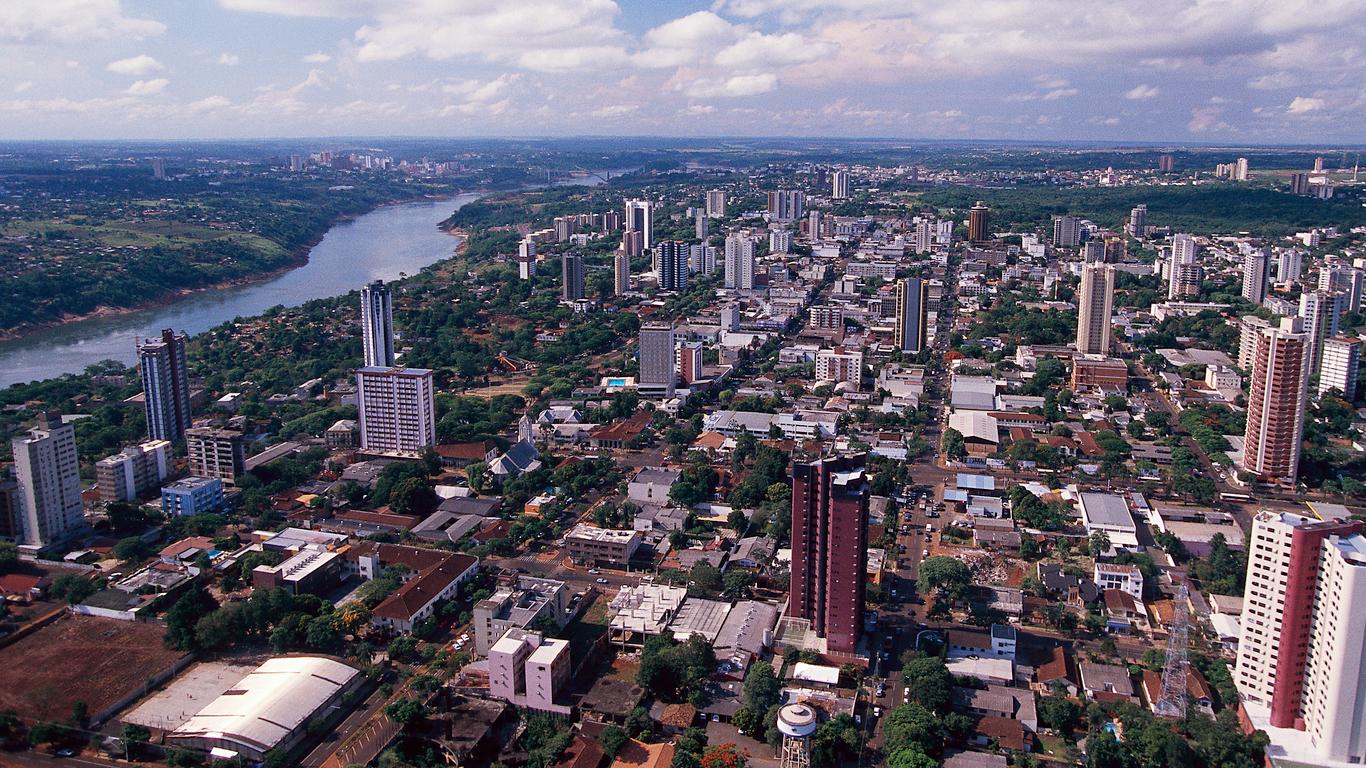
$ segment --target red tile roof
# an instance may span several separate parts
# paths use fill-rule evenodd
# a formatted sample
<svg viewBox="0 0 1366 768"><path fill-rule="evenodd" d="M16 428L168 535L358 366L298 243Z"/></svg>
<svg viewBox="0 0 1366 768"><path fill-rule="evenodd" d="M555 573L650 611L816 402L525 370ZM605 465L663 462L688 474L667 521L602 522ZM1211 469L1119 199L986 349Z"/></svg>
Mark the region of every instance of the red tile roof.
<svg viewBox="0 0 1366 768"><path fill-rule="evenodd" d="M396 545L381 545L379 549L380 561L385 565L401 563L416 571L417 575L407 581L373 610L373 616L400 621L410 621L453 583L478 564L478 558L465 554Z"/></svg>

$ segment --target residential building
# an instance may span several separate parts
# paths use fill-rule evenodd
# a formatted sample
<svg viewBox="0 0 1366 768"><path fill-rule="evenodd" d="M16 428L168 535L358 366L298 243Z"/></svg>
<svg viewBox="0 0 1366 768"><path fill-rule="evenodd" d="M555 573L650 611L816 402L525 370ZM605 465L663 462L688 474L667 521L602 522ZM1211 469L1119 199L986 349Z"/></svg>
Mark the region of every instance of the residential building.
<svg viewBox="0 0 1366 768"><path fill-rule="evenodd" d="M744 290L754 290L754 257L755 245L753 239L748 236L736 233L728 236L725 243L724 258L724 287L729 289Z"/></svg>
<svg viewBox="0 0 1366 768"><path fill-rule="evenodd" d="M185 350L186 336L165 328L159 339L147 339L136 345L143 389L144 403L149 439L180 442L191 423L190 388Z"/></svg>
<svg viewBox="0 0 1366 768"><path fill-rule="evenodd" d="M1267 296L1270 273L1270 255L1268 250L1263 248L1254 248L1244 255L1242 282L1242 298L1254 304L1260 305Z"/></svg>
<svg viewBox="0 0 1366 768"><path fill-rule="evenodd" d="M1239 319L1240 339L1238 353L1238 367L1244 371L1250 371L1255 357L1256 348L1263 329L1272 327L1268 321L1253 315L1248 315Z"/></svg>
<svg viewBox="0 0 1366 768"><path fill-rule="evenodd" d="M657 243L654 253L657 270L658 285L661 290L683 291L688 288L690 275L689 264L689 245L682 241L662 241Z"/></svg>
<svg viewBox="0 0 1366 768"><path fill-rule="evenodd" d="M1361 309L1363 292L1366 288L1366 271L1354 267L1342 265L1329 265L1320 270L1318 288L1320 292L1339 293L1344 296L1341 312L1355 312Z"/></svg>
<svg viewBox="0 0 1366 768"><path fill-rule="evenodd" d="M922 255L930 252L934 244L935 226L934 220L928 216L921 214L916 220L913 238L913 250L915 254Z"/></svg>
<svg viewBox="0 0 1366 768"><path fill-rule="evenodd" d="M232 485L245 471L245 458L243 434L234 430L200 427L185 431L190 475L197 477L214 477Z"/></svg>
<svg viewBox="0 0 1366 768"><path fill-rule="evenodd" d="M706 216L713 218L724 218L726 214L727 198L726 193L722 190L709 190L706 194L705 204Z"/></svg>
<svg viewBox="0 0 1366 768"><path fill-rule="evenodd" d="M989 223L989 209L983 201L979 201L969 210L968 238L971 243L979 243L988 242L991 238Z"/></svg>
<svg viewBox="0 0 1366 768"><path fill-rule="evenodd" d="M614 254L613 262L614 270L614 294L622 297L630 291L631 265L629 256L621 250Z"/></svg>
<svg viewBox="0 0 1366 768"><path fill-rule="evenodd" d="M1277 269L1277 282L1284 283L1297 282L1303 269L1303 261L1304 253L1295 248L1281 250L1278 260Z"/></svg>
<svg viewBox="0 0 1366 768"><path fill-rule="evenodd" d="M517 260L518 266L519 280L532 280L536 274L537 243L532 238L528 237L520 241Z"/></svg>
<svg viewBox="0 0 1366 768"><path fill-rule="evenodd" d="M898 281L896 289L896 320L893 343L901 351L916 354L925 351L928 347L928 299L925 281L918 278L906 278Z"/></svg>
<svg viewBox="0 0 1366 768"><path fill-rule="evenodd" d="M168 476L172 454L172 444L165 440L152 440L139 445L126 447L120 452L97 461L95 466L98 492L101 500L107 502L136 500L157 487Z"/></svg>
<svg viewBox="0 0 1366 768"><path fill-rule="evenodd" d="M815 328L826 329L843 329L845 312L843 306L822 304L810 308L809 319L810 325Z"/></svg>
<svg viewBox="0 0 1366 768"><path fill-rule="evenodd" d="M536 629L542 626L552 626L556 629L563 628L572 614L569 607L570 591L565 582L522 575L517 575L511 584L501 584L491 596L476 603L472 612L472 628L476 654L486 656L497 641L510 631L516 629Z"/></svg>
<svg viewBox="0 0 1366 768"><path fill-rule="evenodd" d="M783 229L770 230L769 237L769 249L771 254L787 254L791 252L793 243L793 237L791 232Z"/></svg>
<svg viewBox="0 0 1366 768"><path fill-rule="evenodd" d="M564 536L565 548L572 560L577 563L593 565L606 565L625 568L641 542L641 532L633 530L618 530L601 528L579 522Z"/></svg>
<svg viewBox="0 0 1366 768"><path fill-rule="evenodd" d="M1053 226L1052 235L1052 240L1055 247L1077 248L1080 244L1081 236L1080 220L1075 217L1069 215L1053 216L1052 222Z"/></svg>
<svg viewBox="0 0 1366 768"><path fill-rule="evenodd" d="M1147 209L1146 204L1141 204L1131 209L1129 220L1127 227L1130 236L1136 238L1141 239L1146 236L1147 227L1146 223Z"/></svg>
<svg viewBox="0 0 1366 768"><path fill-rule="evenodd" d="M30 429L26 435L12 440L15 475L18 485L18 529L16 537L19 544L42 548L67 539L84 524L79 465L74 429L70 424L63 424L57 414L46 414L39 426Z"/></svg>
<svg viewBox="0 0 1366 768"><path fill-rule="evenodd" d="M1301 318L1284 318L1278 327L1265 327L1255 341L1250 378L1242 470L1265 482L1294 483L1297 475L1306 406L1310 337L1303 331Z"/></svg>
<svg viewBox="0 0 1366 768"><path fill-rule="evenodd" d="M1355 337L1336 336L1325 341L1319 372L1318 393L1321 395L1335 389L1349 402L1354 401L1357 393L1358 374L1361 358L1362 339Z"/></svg>
<svg viewBox="0 0 1366 768"><path fill-rule="evenodd" d="M799 220L803 216L804 200L804 193L796 190L780 190L767 192L767 204L769 219L776 222L790 222Z"/></svg>
<svg viewBox="0 0 1366 768"><path fill-rule="evenodd" d="M639 332L637 385L639 390L651 395L660 395L672 398L676 384L674 353L675 343L674 329L671 324L647 323L642 325Z"/></svg>
<svg viewBox="0 0 1366 768"><path fill-rule="evenodd" d="M360 448L364 453L397 456L417 456L436 443L433 373L430 369L365 367L357 370L357 396L359 407Z"/></svg>
<svg viewBox="0 0 1366 768"><path fill-rule="evenodd" d="M1340 319L1343 313L1344 298L1342 294L1317 291L1301 293L1298 316L1303 319L1303 329L1308 337L1308 358L1306 369L1310 375L1318 371L1324 343L1328 338L1338 335Z"/></svg>
<svg viewBox="0 0 1366 768"><path fill-rule="evenodd" d="M567 252L562 255L561 263L562 269L562 300L567 301L573 301L584 298L584 268L582 255L576 252Z"/></svg>
<svg viewBox="0 0 1366 768"><path fill-rule="evenodd" d="M1080 355L1073 358L1071 384L1074 391L1089 388L1116 388L1122 391L1126 390L1128 381L1128 367L1124 360L1097 355Z"/></svg>
<svg viewBox="0 0 1366 768"><path fill-rule="evenodd" d="M1366 598L1366 538L1359 534L1345 536L1333 535L1323 541L1315 588L1314 608L1310 616L1309 641L1303 673L1305 681L1299 709L1303 726L1317 755L1327 760L1359 764L1366 753L1366 735L1360 726L1366 719L1366 699L1363 695L1361 675L1366 658L1366 615L1359 609Z"/></svg>
<svg viewBox="0 0 1366 768"><path fill-rule="evenodd" d="M868 488L864 473L864 455L858 454L807 461L794 461L792 472L792 555L788 616L809 621L817 636L824 639L829 653L850 654L856 651L862 626L867 574L867 556Z"/></svg>
<svg viewBox="0 0 1366 768"><path fill-rule="evenodd" d="M1101 591L1113 589L1122 591L1137 601L1142 601L1144 581L1142 573L1136 566L1096 562L1093 571L1093 581Z"/></svg>
<svg viewBox="0 0 1366 768"><path fill-rule="evenodd" d="M161 512L167 519L216 512L221 509L224 503L223 481L215 477L187 477L165 486L161 490Z"/></svg>
<svg viewBox="0 0 1366 768"><path fill-rule="evenodd" d="M1111 325L1115 276L1115 268L1107 264L1088 263L1083 268L1079 297L1079 308L1076 347L1079 354L1109 355L1112 333Z"/></svg>
<svg viewBox="0 0 1366 768"><path fill-rule="evenodd" d="M1198 246L1194 237L1188 234L1175 234L1172 239L1168 264L1168 299L1179 299L1183 297L1198 296L1203 278L1203 270L1197 262Z"/></svg>
<svg viewBox="0 0 1366 768"><path fill-rule="evenodd" d="M818 382L847 382L855 391L859 388L862 379L863 361L863 352L861 348L837 347L833 349L822 349L817 353L815 361L815 375Z"/></svg>
<svg viewBox="0 0 1366 768"><path fill-rule="evenodd" d="M847 171L837 170L831 174L832 184L832 198L838 200L848 199L849 195L849 174Z"/></svg>
<svg viewBox="0 0 1366 768"><path fill-rule="evenodd" d="M363 358L365 366L390 367L395 364L395 356L391 291L382 281L377 280L361 289L361 317L363 348ZM532 254L534 260L534 244Z"/></svg>
<svg viewBox="0 0 1366 768"><path fill-rule="evenodd" d="M640 246L646 250L654 248L653 224L654 206L653 202L646 200L626 200L625 205L625 213L624 224L626 233L641 232Z"/></svg>
<svg viewBox="0 0 1366 768"><path fill-rule="evenodd" d="M677 344L675 351L676 367L679 379L686 387L703 378L703 344L699 341L682 341Z"/></svg>
<svg viewBox="0 0 1366 768"><path fill-rule="evenodd" d="M495 642L488 652L489 696L535 711L559 715L569 715L572 709L566 704L558 703L556 699L563 699L571 676L570 643L566 640L548 638L539 632L514 629Z"/></svg>

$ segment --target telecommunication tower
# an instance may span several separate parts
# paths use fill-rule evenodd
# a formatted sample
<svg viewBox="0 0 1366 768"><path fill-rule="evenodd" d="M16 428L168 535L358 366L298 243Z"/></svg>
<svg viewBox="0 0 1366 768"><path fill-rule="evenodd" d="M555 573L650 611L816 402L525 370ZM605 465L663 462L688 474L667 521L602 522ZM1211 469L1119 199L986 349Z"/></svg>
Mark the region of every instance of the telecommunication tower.
<svg viewBox="0 0 1366 768"><path fill-rule="evenodd" d="M1159 716L1181 719L1185 717L1187 704L1188 648L1188 586L1183 583L1177 592L1162 681L1161 696L1154 709Z"/></svg>

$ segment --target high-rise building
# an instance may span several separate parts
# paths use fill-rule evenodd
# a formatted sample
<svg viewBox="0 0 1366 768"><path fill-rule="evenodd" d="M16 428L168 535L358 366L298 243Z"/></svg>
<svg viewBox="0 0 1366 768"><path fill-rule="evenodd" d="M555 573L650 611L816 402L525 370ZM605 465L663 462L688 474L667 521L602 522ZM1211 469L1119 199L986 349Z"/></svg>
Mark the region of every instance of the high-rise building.
<svg viewBox="0 0 1366 768"><path fill-rule="evenodd" d="M585 280L584 273L583 256L576 252L567 252L562 255L562 299L566 301L573 301L584 298L584 290Z"/></svg>
<svg viewBox="0 0 1366 768"><path fill-rule="evenodd" d="M703 346L701 341L681 341L676 344L675 353L676 370L679 378L685 386L690 385L702 378L703 354Z"/></svg>
<svg viewBox="0 0 1366 768"><path fill-rule="evenodd" d="M1306 407L1310 338L1303 330L1301 318L1283 318L1279 326L1264 328L1256 339L1250 375L1242 470L1264 482L1293 483L1297 476Z"/></svg>
<svg viewBox="0 0 1366 768"><path fill-rule="evenodd" d="M1290 174L1289 185L1289 190L1291 194L1300 195L1304 195L1308 194L1310 189L1309 178L1309 174L1304 172L1296 172Z"/></svg>
<svg viewBox="0 0 1366 768"><path fill-rule="evenodd" d="M1083 263L1106 263L1105 250L1105 245L1103 241L1098 239L1090 239L1083 243L1080 253L1082 258Z"/></svg>
<svg viewBox="0 0 1366 768"><path fill-rule="evenodd" d="M695 211L695 238L705 242L708 236L708 220L704 210L700 208Z"/></svg>
<svg viewBox="0 0 1366 768"><path fill-rule="evenodd" d="M1175 234L1172 240L1170 258L1168 264L1169 299L1177 299L1190 296L1198 296L1203 278L1203 271L1197 262L1198 246L1194 238L1188 234Z"/></svg>
<svg viewBox="0 0 1366 768"><path fill-rule="evenodd" d="M433 373L430 369L365 367L357 370L357 394L359 410L360 449L365 453L396 456L419 456L436 442Z"/></svg>
<svg viewBox="0 0 1366 768"><path fill-rule="evenodd" d="M644 240L644 233L639 231L624 231L622 239L621 250L630 257L637 257L643 255L645 251Z"/></svg>
<svg viewBox="0 0 1366 768"><path fill-rule="evenodd" d="M1054 216L1052 220L1053 226L1052 240L1055 247L1075 248L1079 246L1081 234L1080 222L1076 217L1068 215Z"/></svg>
<svg viewBox="0 0 1366 768"><path fill-rule="evenodd" d="M1355 312L1361 310L1363 293L1366 288L1366 272L1361 269L1343 264L1332 264L1324 267L1319 274L1318 290L1322 291L1343 293L1344 297L1343 312Z"/></svg>
<svg viewBox="0 0 1366 768"><path fill-rule="evenodd" d="M815 328L828 329L844 329L844 308L839 305L822 304L811 307L809 314L810 325Z"/></svg>
<svg viewBox="0 0 1366 768"><path fill-rule="evenodd" d="M1354 402L1357 393L1358 371L1361 360L1362 339L1355 337L1336 336L1325 340L1322 352L1322 358L1319 368L1319 379L1317 391L1320 395L1336 389L1349 402Z"/></svg>
<svg viewBox="0 0 1366 768"><path fill-rule="evenodd" d="M1366 720L1366 701L1361 686L1361 675L1366 656L1366 615L1360 608L1366 597L1366 537L1355 533L1350 535L1332 535L1323 540L1308 633L1308 646L1303 669L1304 683L1296 725L1301 723L1315 754L1329 765L1359 764L1366 753L1366 735L1361 726Z"/></svg>
<svg viewBox="0 0 1366 768"><path fill-rule="evenodd" d="M807 238L813 242L821 239L823 235L822 231L824 218L821 210L810 210L807 215L806 232Z"/></svg>
<svg viewBox="0 0 1366 768"><path fill-rule="evenodd" d="M791 252L793 241L792 233L786 230L775 229L770 231L769 236L769 249L771 254L786 254Z"/></svg>
<svg viewBox="0 0 1366 768"><path fill-rule="evenodd" d="M662 241L657 243L654 250L657 266L657 277L659 288L663 290L684 291L688 288L690 272L688 264L690 251L688 244L682 241Z"/></svg>
<svg viewBox="0 0 1366 768"><path fill-rule="evenodd" d="M725 266L724 287L739 290L754 290L754 242L750 237L739 234L731 234L726 238L724 258Z"/></svg>
<svg viewBox="0 0 1366 768"><path fill-rule="evenodd" d="M804 195L801 191L793 190L778 190L767 192L767 204L770 221L779 222L791 222L799 219L803 216L804 202Z"/></svg>
<svg viewBox="0 0 1366 768"><path fill-rule="evenodd" d="M97 488L101 501L110 502L136 500L155 488L168 476L172 455L172 444L165 440L154 440L135 446L128 446L119 453L108 456L96 462Z"/></svg>
<svg viewBox="0 0 1366 768"><path fill-rule="evenodd" d="M849 196L849 172L837 170L832 173L832 198L838 200L847 199Z"/></svg>
<svg viewBox="0 0 1366 768"><path fill-rule="evenodd" d="M1238 367L1245 371L1250 371L1255 358L1257 346L1263 329L1271 327L1269 322L1254 315L1247 315L1239 319L1240 342L1238 352Z"/></svg>
<svg viewBox="0 0 1366 768"><path fill-rule="evenodd" d="M1303 269L1303 252L1293 248L1281 251L1278 259L1277 276L1277 282L1288 283L1298 281Z"/></svg>
<svg viewBox="0 0 1366 768"><path fill-rule="evenodd" d="M519 280L532 280L536 274L536 266L537 246L535 241L528 237L519 242L518 263Z"/></svg>
<svg viewBox="0 0 1366 768"><path fill-rule="evenodd" d="M817 352L815 360L815 375L817 381L830 382L846 382L856 391L861 386L864 356L861 348L836 347L832 349L822 349Z"/></svg>
<svg viewBox="0 0 1366 768"><path fill-rule="evenodd" d="M629 292L631 275L630 258L623 252L617 251L614 256L614 291L617 296L622 296Z"/></svg>
<svg viewBox="0 0 1366 768"><path fill-rule="evenodd" d="M928 329L928 305L925 280L917 278L906 278L897 282L896 291L896 323L894 327L894 345L904 352L916 354L926 350Z"/></svg>
<svg viewBox="0 0 1366 768"><path fill-rule="evenodd" d="M788 616L808 620L817 636L825 639L827 653L848 654L856 651L862 626L867 576L867 554L868 488L864 473L864 456L860 454L807 461L794 461L792 472L792 497L790 593Z"/></svg>
<svg viewBox="0 0 1366 768"><path fill-rule="evenodd" d="M1174 156L1170 154L1164 154L1159 157L1158 167L1160 172L1165 173L1172 173L1175 169L1175 165Z"/></svg>
<svg viewBox="0 0 1366 768"><path fill-rule="evenodd" d="M1262 248L1254 248L1244 255L1243 260L1242 290L1241 294L1243 298L1251 303L1259 305L1265 300L1268 291L1270 258L1269 252Z"/></svg>
<svg viewBox="0 0 1366 768"><path fill-rule="evenodd" d="M602 214L601 224L604 231L615 231L623 228L623 224L622 215L615 211L607 211Z"/></svg>
<svg viewBox="0 0 1366 768"><path fill-rule="evenodd" d="M1146 204L1141 204L1131 209L1128 226L1129 236L1140 239L1146 237L1147 227L1146 219L1147 213L1147 208Z"/></svg>
<svg viewBox="0 0 1366 768"><path fill-rule="evenodd" d="M738 331L740 327L740 312L739 307L732 303L727 303L720 308L720 327L726 331Z"/></svg>
<svg viewBox="0 0 1366 768"><path fill-rule="evenodd" d="M1079 295L1079 310L1076 342L1077 352L1083 355L1090 354L1109 355L1112 335L1111 324L1115 276L1115 268L1107 264L1087 263L1083 269Z"/></svg>
<svg viewBox="0 0 1366 768"><path fill-rule="evenodd" d="M969 210L968 239L971 243L981 243L989 241L991 237L989 222L989 209L983 201L979 201Z"/></svg>
<svg viewBox="0 0 1366 768"><path fill-rule="evenodd" d="M1247 181L1249 178L1249 162L1247 158L1243 157L1239 157L1235 162L1233 172L1233 179L1239 181Z"/></svg>
<svg viewBox="0 0 1366 768"><path fill-rule="evenodd" d="M153 174L153 178L158 181L165 180L165 164L163 158L152 158L151 162Z"/></svg>
<svg viewBox="0 0 1366 768"><path fill-rule="evenodd" d="M572 671L569 640L547 638L539 632L513 628L493 643L488 652L489 696L534 711L563 716L573 711L569 706L558 701L564 699Z"/></svg>
<svg viewBox="0 0 1366 768"><path fill-rule="evenodd" d="M933 247L934 239L934 220L927 216L922 215L917 218L913 235L913 250L916 255L929 253Z"/></svg>
<svg viewBox="0 0 1366 768"><path fill-rule="evenodd" d="M706 195L705 207L707 215L712 218L724 218L726 214L727 198L726 193L721 190L709 190Z"/></svg>
<svg viewBox="0 0 1366 768"><path fill-rule="evenodd" d="M186 437L189 471L192 476L217 478L232 485L245 471L245 450L243 434L235 430L200 427L187 430Z"/></svg>
<svg viewBox="0 0 1366 768"><path fill-rule="evenodd" d="M1295 728L1305 702L1305 666L1314 641L1312 632L1322 557L1329 552L1324 542L1335 536L1349 536L1360 533L1363 523L1349 519L1324 521L1292 513L1261 511L1254 519L1246 574L1242 630L1233 676L1242 702L1268 713L1272 727Z"/></svg>
<svg viewBox="0 0 1366 768"><path fill-rule="evenodd" d="M567 242L576 231L577 227L577 220L575 217L563 216L553 218L553 226L556 242Z"/></svg>
<svg viewBox="0 0 1366 768"><path fill-rule="evenodd" d="M1317 372L1322 355L1323 346L1326 339L1337 335L1339 331L1339 321L1343 313L1342 309L1346 302L1342 294L1319 291L1312 291L1301 294L1298 314L1303 320L1303 329L1308 337L1308 358L1306 362L1306 369L1310 375Z"/></svg>
<svg viewBox="0 0 1366 768"><path fill-rule="evenodd" d="M144 406L149 438L155 440L181 441L185 431L191 424L190 389L185 349L186 336L164 328L160 339L148 339L138 343L137 350L144 397Z"/></svg>
<svg viewBox="0 0 1366 768"><path fill-rule="evenodd" d="M46 414L41 424L30 429L26 436L12 439L15 475L18 485L18 529L16 539L22 545L43 547L66 540L81 527L84 521L82 507L80 474L74 427L63 423L57 414Z"/></svg>
<svg viewBox="0 0 1366 768"><path fill-rule="evenodd" d="M381 281L377 280L361 289L361 317L363 348L363 358L365 366L389 367L395 365L395 357L391 290Z"/></svg>
<svg viewBox="0 0 1366 768"><path fill-rule="evenodd" d="M675 344L674 328L671 324L647 323L641 326L639 333L637 387L644 393L657 396L672 397L676 386L676 378L674 352Z"/></svg>
<svg viewBox="0 0 1366 768"><path fill-rule="evenodd" d="M654 248L653 222L654 214L654 203L647 200L626 200L625 205L624 225L627 232L641 232L641 248L646 249Z"/></svg>

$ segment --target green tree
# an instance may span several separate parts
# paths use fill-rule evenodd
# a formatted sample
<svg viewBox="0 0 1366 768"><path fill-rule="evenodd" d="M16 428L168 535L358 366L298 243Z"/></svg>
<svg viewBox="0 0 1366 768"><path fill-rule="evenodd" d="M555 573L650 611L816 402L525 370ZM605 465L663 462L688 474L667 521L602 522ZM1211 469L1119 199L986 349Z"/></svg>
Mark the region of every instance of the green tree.
<svg viewBox="0 0 1366 768"><path fill-rule="evenodd" d="M943 662L937 657L922 657L913 659L902 667L902 680L909 689L912 700L918 702L931 710L940 711L946 710L949 704L953 685L953 677Z"/></svg>
<svg viewBox="0 0 1366 768"><path fill-rule="evenodd" d="M1037 707L1038 720L1041 725L1063 733L1070 733L1081 717L1081 707L1070 699L1060 696L1044 696L1039 699Z"/></svg>
<svg viewBox="0 0 1366 768"><path fill-rule="evenodd" d="M0 574L8 573L16 568L19 562L19 551L17 546L12 542L0 540Z"/></svg>
<svg viewBox="0 0 1366 768"><path fill-rule="evenodd" d="M405 726L411 722L425 717L427 713L424 705L415 699L404 698L384 706L384 714L399 725Z"/></svg>
<svg viewBox="0 0 1366 768"><path fill-rule="evenodd" d="M743 688L745 705L755 711L761 713L766 712L769 708L780 701L781 685L777 678L772 665L765 661L760 661L751 665L744 678Z"/></svg>
<svg viewBox="0 0 1366 768"><path fill-rule="evenodd" d="M608 760L612 760L620 750L630 739L626 732L617 726L613 725L605 729L602 733L600 740L600 744Z"/></svg>
<svg viewBox="0 0 1366 768"><path fill-rule="evenodd" d="M81 603L95 593L99 588L96 583L81 575L68 573L57 576L54 580L48 591L50 597L59 600L63 600L73 605Z"/></svg>
<svg viewBox="0 0 1366 768"><path fill-rule="evenodd" d="M129 536L117 542L112 551L119 560L125 563L135 563L140 562L151 555L152 550L142 538L135 536Z"/></svg>
<svg viewBox="0 0 1366 768"><path fill-rule="evenodd" d="M970 585L972 576L970 569L962 562L950 556L934 556L924 560L919 567L919 580L926 585L946 593L956 599L964 594Z"/></svg>
<svg viewBox="0 0 1366 768"><path fill-rule="evenodd" d="M943 727L933 711L918 703L912 703L893 708L883 722L884 750L887 754L894 754L903 750L915 748L929 755L938 755L942 750L944 742L944 734Z"/></svg>

